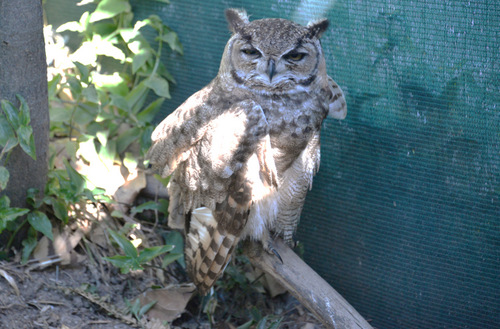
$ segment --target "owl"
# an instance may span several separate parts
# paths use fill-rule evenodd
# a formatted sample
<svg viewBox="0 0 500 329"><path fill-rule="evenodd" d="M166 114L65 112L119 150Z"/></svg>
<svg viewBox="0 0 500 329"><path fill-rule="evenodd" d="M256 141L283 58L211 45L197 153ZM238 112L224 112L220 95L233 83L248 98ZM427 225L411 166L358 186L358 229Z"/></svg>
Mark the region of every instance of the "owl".
<svg viewBox="0 0 500 329"><path fill-rule="evenodd" d="M225 13L232 35L225 47L217 76L205 87L194 94L159 124L152 134L153 143L148 155L151 166L164 177L171 175L168 187L170 201L168 222L170 227L185 230L185 256L188 272L202 294L206 294L223 272L238 242L247 239L261 242L266 251L273 253L272 240L279 235L290 245L297 226L307 192L320 163L320 126L327 116L342 120L348 111L342 90L327 74L320 38L329 25L326 19L310 22L306 27L284 19L263 19L250 21L244 10L228 9Z"/></svg>

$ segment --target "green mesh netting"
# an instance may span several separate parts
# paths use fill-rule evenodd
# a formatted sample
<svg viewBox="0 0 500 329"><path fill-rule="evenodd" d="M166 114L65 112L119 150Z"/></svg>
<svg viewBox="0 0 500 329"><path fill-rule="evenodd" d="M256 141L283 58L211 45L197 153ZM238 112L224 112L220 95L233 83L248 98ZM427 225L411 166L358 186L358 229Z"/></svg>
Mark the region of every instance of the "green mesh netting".
<svg viewBox="0 0 500 329"><path fill-rule="evenodd" d="M163 117L211 80L217 72L222 51L229 36L223 10L228 7L246 8L252 18L281 17L304 23L313 18L328 17L332 23L322 39L329 73L346 92L348 107L347 120L340 122L328 118L323 126L321 168L308 197L297 236L305 247L305 260L326 279L376 328L500 328L500 42L500 2L494 0L470 1L419 0L413 1L360 1L350 0L328 1L216 1L172 0L170 5L136 0L134 4L138 18L144 18L154 11L179 34L185 53L183 57L173 54L165 54L164 61L178 82L172 91L172 100L166 104Z"/></svg>

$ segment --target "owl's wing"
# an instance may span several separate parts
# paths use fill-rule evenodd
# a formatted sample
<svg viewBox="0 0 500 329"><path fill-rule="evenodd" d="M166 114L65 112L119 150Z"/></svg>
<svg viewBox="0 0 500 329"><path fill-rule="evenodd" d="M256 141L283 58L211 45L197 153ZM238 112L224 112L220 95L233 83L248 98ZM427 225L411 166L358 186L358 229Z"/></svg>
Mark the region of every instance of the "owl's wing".
<svg viewBox="0 0 500 329"><path fill-rule="evenodd" d="M198 124L198 131L187 136L177 136L177 142L155 141L153 154L164 150L165 154L152 159L161 159L161 163L169 167L164 173L168 173L175 169L169 188L172 209L170 215L176 217L175 221L179 226L183 218L187 217L185 252L188 272L198 287L202 294L206 293L222 273L225 268L246 224L253 200L253 189L255 177L259 177L263 184L273 188L276 184L276 171L272 157L266 151L270 151L270 145L267 122L261 107L252 101L244 101L232 105L226 109L215 110L203 125ZM180 119L179 126L191 118L181 115L173 116ZM181 133L180 130L166 125L167 129ZM168 134L166 138L175 138ZM257 162L257 166L249 165ZM173 161L170 156L176 157ZM252 158L257 161L248 161Z"/></svg>
<svg viewBox="0 0 500 329"><path fill-rule="evenodd" d="M346 102L343 91L341 89L338 85L332 78L328 76L328 82L330 94L329 106L329 110L328 115L333 118L342 120L346 117L347 111L347 107Z"/></svg>
<svg viewBox="0 0 500 329"><path fill-rule="evenodd" d="M211 84L191 96L178 108L160 123L153 132L151 137L153 143L146 156L150 163L154 171L161 173L162 177L167 177L174 171L178 164L186 159L189 155L190 150L204 135L208 127L209 118L214 112L205 110L204 105L212 89Z"/></svg>
<svg viewBox="0 0 500 329"><path fill-rule="evenodd" d="M309 141L306 147L283 174L280 180L280 185L278 191L278 199L279 211L277 219L277 233L279 233L287 244L291 244L293 240L293 235L297 227L308 190L312 187L313 177L319 169L320 159L320 135L318 131Z"/></svg>

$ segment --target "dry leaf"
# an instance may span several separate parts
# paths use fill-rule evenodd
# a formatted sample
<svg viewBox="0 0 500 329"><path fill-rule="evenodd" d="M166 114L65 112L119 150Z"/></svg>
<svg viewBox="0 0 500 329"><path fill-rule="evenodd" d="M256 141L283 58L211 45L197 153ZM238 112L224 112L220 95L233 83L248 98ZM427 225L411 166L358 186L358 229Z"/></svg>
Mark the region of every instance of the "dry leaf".
<svg viewBox="0 0 500 329"><path fill-rule="evenodd" d="M116 202L122 204L132 204L139 193L146 185L146 177L145 173L141 171L137 171L134 175L130 174L126 182L121 186L117 190L114 195Z"/></svg>
<svg viewBox="0 0 500 329"><path fill-rule="evenodd" d="M16 283L13 277L11 276L5 271L1 269L0 270L0 275L4 277L9 283L14 290L17 296L20 297L20 293Z"/></svg>
<svg viewBox="0 0 500 329"><path fill-rule="evenodd" d="M167 288L150 290L140 295L139 298L141 305L145 305L154 301L157 301L152 308L147 312L148 317L171 322L182 314L195 289L194 284L188 284L184 285L180 285L172 286Z"/></svg>
<svg viewBox="0 0 500 329"><path fill-rule="evenodd" d="M33 252L33 258L38 261L39 265L38 268L44 268L54 263L54 260L62 265L75 265L81 263L86 257L75 252L74 249L78 244L83 236L83 232L79 229L71 231L67 226L63 232L60 232L58 228L54 226L53 231L53 235L54 239L52 243L46 236L43 236L38 243ZM52 260L47 262L46 260Z"/></svg>

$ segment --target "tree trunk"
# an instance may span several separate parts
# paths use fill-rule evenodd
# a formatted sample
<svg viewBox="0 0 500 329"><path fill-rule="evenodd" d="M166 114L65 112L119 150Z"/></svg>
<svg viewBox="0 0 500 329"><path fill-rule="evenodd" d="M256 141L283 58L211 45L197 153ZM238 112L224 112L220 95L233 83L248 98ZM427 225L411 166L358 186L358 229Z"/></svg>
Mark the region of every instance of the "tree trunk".
<svg viewBox="0 0 500 329"><path fill-rule="evenodd" d="M19 94L25 98L30 108L31 120L36 148L36 162L22 151L20 147L14 148L6 164L10 177L7 189L1 193L6 193L11 201L11 206L24 207L27 189L32 187L43 191L46 182L48 166L48 145L49 123L46 58L45 54L43 32L43 13L41 0L0 0L0 99L7 99L17 106L19 105L15 95Z"/></svg>

